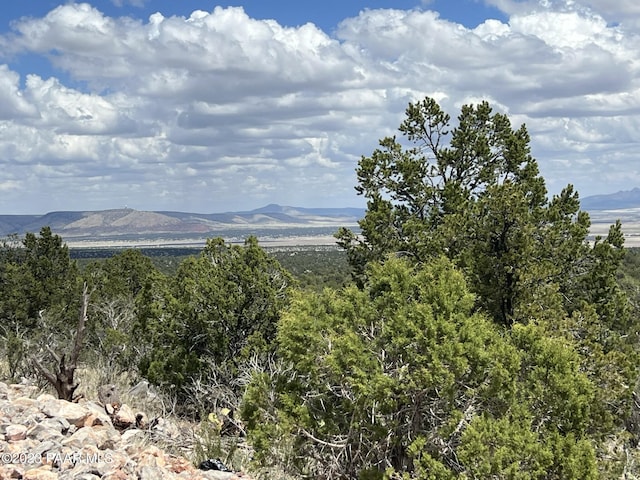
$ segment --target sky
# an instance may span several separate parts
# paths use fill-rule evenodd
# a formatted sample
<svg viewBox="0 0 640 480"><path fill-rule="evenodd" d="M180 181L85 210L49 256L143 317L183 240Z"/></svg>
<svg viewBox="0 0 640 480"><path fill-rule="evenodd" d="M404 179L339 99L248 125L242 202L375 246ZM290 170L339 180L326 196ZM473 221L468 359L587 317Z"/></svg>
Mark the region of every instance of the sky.
<svg viewBox="0 0 640 480"><path fill-rule="evenodd" d="M327 0L321 2L246 0L221 3L201 0L103 0L84 3L44 0L4 3L0 12L0 214L39 214L60 210L100 210L123 207L208 213L254 209L270 203L303 207L362 207L366 202L355 192L357 160L374 152L380 138L396 134L408 104L432 96L455 119L462 105L488 100L496 112L507 113L515 128L525 123L531 136L531 147L552 196L571 183L583 197L640 187L640 2L633 0Z"/></svg>

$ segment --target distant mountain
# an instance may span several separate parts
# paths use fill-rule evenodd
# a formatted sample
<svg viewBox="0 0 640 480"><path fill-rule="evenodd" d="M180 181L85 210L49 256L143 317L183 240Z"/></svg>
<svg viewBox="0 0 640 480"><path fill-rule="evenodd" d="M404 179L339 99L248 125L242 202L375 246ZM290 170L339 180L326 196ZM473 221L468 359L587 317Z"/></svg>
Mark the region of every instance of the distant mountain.
<svg viewBox="0 0 640 480"><path fill-rule="evenodd" d="M613 210L635 208L640 208L640 188L637 187L627 191L621 191L611 194L597 195L586 197L581 200L581 208L586 211L599 210Z"/></svg>
<svg viewBox="0 0 640 480"><path fill-rule="evenodd" d="M296 228L354 226L365 213L365 209L351 208L303 208L272 204L254 210L248 211L204 214L184 212L162 211L155 212L134 210L129 208L99 211L69 211L53 212L42 215L0 215L0 236L30 232L38 232L44 226L50 226L55 233L60 235L65 239L81 239L130 237L168 235L204 235L225 229L276 228L294 227Z"/></svg>
<svg viewBox="0 0 640 480"><path fill-rule="evenodd" d="M365 213L365 209L359 208L309 208L282 206L275 204L270 204L265 206L245 213L262 213L271 214L275 213L284 214L292 216L317 216L340 217L353 217L362 218Z"/></svg>

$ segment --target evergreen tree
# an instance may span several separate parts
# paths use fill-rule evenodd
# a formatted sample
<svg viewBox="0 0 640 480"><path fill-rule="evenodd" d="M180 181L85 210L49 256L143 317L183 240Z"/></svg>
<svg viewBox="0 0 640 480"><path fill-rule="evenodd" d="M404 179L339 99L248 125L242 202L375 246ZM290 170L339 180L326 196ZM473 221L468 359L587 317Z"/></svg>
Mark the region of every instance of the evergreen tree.
<svg viewBox="0 0 640 480"><path fill-rule="evenodd" d="M245 396L243 411L258 460L266 464L273 461L289 466L290 473L315 478L382 478L384 474L403 473L409 478L545 478L581 479L597 477L595 447L589 432L601 421L592 411L596 387L581 368L580 356L572 344L561 338L547 336L546 330L534 324L516 326L509 334L474 309L474 297L468 290L463 277L446 258L433 259L428 264L413 266L406 260L390 257L382 264L373 263L368 266L363 288L297 294L279 324L277 353L284 364L277 370L256 375Z"/></svg>
<svg viewBox="0 0 640 480"><path fill-rule="evenodd" d="M388 253L402 253L419 262L444 254L465 271L482 307L498 322L508 326L515 321L520 306L546 297L548 283L558 283L560 295L584 287L581 278L590 254L586 242L590 222L587 213L579 211L579 199L570 184L549 202L544 180L539 174L537 163L530 154L530 139L525 127L513 129L507 115L493 112L488 103L463 106L456 126L451 126L449 117L432 98L408 106L400 131L409 144L406 148L394 137L385 138L371 157L363 157L359 163L357 192L368 199L367 214L360 223L362 238L343 228L337 233L338 243L346 249L356 276L360 277L368 261L381 261ZM620 259L612 251L621 249L621 242L607 243L597 255L606 257L614 274ZM565 301L565 307L570 311L576 307ZM600 273L611 278L611 270ZM591 301L602 302L602 296Z"/></svg>
<svg viewBox="0 0 640 480"><path fill-rule="evenodd" d="M181 263L175 276L166 282L148 283L141 298L145 305L140 310L140 333L150 340L151 348L142 364L143 374L156 383L170 385L179 390L205 371L211 364L233 376L238 365L254 351L267 348L275 337L276 325L281 310L287 301L292 277L260 247L255 237L249 237L243 246L226 245L222 238L210 239L198 257L189 257Z"/></svg>
<svg viewBox="0 0 640 480"><path fill-rule="evenodd" d="M38 235L29 232L21 241L16 237L10 237L4 241L0 250L0 329L9 365L11 376L15 376L18 370L25 367L26 355L29 343L41 346L46 342L51 346L57 341L67 342L73 333L71 325L75 327L78 311L81 288L77 266L70 258L68 248L63 242L61 237L52 233L50 227L43 227Z"/></svg>
<svg viewBox="0 0 640 480"><path fill-rule="evenodd" d="M56 320L57 326L65 325L67 321L77 318L78 293L80 290L77 265L70 258L68 248L63 242L61 237L52 233L50 227L43 227L38 235L28 232L20 244L13 242L6 242L1 256L0 309L4 326L12 330L16 328L30 330L40 326L38 322L45 314Z"/></svg>
<svg viewBox="0 0 640 480"><path fill-rule="evenodd" d="M389 137L380 141L380 147L359 162L357 192L367 198L367 213L360 223L361 236L343 228L336 234L339 244L346 250L356 278L363 288L367 265L374 261L385 262L388 255L401 255L417 265L431 262L440 255L446 256L464 273L470 288L476 295L476 306L510 334L515 334L523 326L530 325L548 336L571 344L580 354L580 369L596 387L591 412L602 420L589 426L592 435L611 434L623 426L630 412L630 398L638 377L637 320L631 317L627 299L616 279L624 254L621 224L613 225L607 237L588 242L589 214L581 211L577 192L569 185L550 199L536 162L530 153L529 136L524 126L514 129L506 115L493 112L488 103L463 106L455 124L432 98L408 106L405 120L399 128L403 138Z"/></svg>

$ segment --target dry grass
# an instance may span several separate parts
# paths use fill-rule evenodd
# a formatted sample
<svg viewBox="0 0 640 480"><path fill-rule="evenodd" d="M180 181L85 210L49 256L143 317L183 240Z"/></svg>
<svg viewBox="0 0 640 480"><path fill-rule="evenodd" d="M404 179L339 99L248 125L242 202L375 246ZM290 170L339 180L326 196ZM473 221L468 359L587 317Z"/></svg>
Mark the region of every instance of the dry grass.
<svg viewBox="0 0 640 480"><path fill-rule="evenodd" d="M229 436L221 436L213 424L206 419L198 422L176 415L176 401L168 395L159 392L144 380L132 372L115 370L108 366L93 366L81 365L76 371L75 380L80 383L77 392L87 401L98 401L98 390L101 385L114 384L122 403L128 405L135 412L144 412L151 423L157 423L156 427L144 430L129 441L133 445L143 447L154 445L168 453L185 457L195 465L208 458L219 458L228 466L237 471L249 471L251 457L251 448L241 439ZM52 386L35 375L22 378L22 382L37 386L42 393L57 394ZM9 368L4 356L0 356L0 381L11 383Z"/></svg>
<svg viewBox="0 0 640 480"><path fill-rule="evenodd" d="M128 371L119 371L109 366L80 366L76 372L76 381L81 382L78 391L85 399L98 402L98 388L104 385L114 384L119 395L121 403L129 405L135 411L145 412L150 419L155 418L174 416L176 403L168 396L160 393L137 375Z"/></svg>
<svg viewBox="0 0 640 480"><path fill-rule="evenodd" d="M195 465L209 458L219 458L227 465L237 470L245 470L250 460L250 453L247 447L234 438L220 436L212 424L206 420L198 422L176 415L176 400L168 395L160 392L143 379L127 371L116 372L107 368L85 367L77 370L77 379L81 382L79 390L87 400L97 400L98 388L103 385L114 384L119 394L121 402L128 405L136 412L144 412L151 422L159 422L159 427L147 431L141 436L136 438L136 444L143 446L152 444L169 453L186 457Z"/></svg>

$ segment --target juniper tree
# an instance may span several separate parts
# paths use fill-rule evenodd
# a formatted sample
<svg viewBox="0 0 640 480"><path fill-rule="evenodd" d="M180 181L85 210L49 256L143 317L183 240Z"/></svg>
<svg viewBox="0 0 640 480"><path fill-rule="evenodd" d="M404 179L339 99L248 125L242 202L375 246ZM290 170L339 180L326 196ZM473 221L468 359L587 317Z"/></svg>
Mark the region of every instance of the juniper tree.
<svg viewBox="0 0 640 480"><path fill-rule="evenodd" d="M470 293L462 274L444 257L414 267L405 259L390 257L383 264L369 263L363 288L298 293L278 324L277 344L281 367L255 375L245 394L243 413L259 463L267 464L276 461L293 475L311 478L388 478L392 472L420 479L443 478L597 478L596 455L590 431L599 427L601 419L593 410L596 386L582 370L576 346L558 337L549 337L540 325L518 325L508 334L483 314L474 311L474 295Z"/></svg>
<svg viewBox="0 0 640 480"><path fill-rule="evenodd" d="M580 210L579 194L568 184L559 194L549 197L544 180L531 153L529 135L524 125L514 128L506 114L495 113L487 102L463 106L455 123L431 97L408 105L405 119L400 127L401 137L385 137L371 156L362 156L357 169L357 192L367 199L367 212L360 223L361 235L342 228L336 235L339 244L346 250L356 278L362 288L365 284L367 265L400 255L416 265L428 264L443 254L466 276L470 291L476 294L475 308L484 312L509 335L517 334L524 325L542 329L548 337L573 345L579 356L580 369L595 386L591 415L601 420L589 426L590 435L611 435L623 426L630 410L630 397L638 378L637 319L630 317L627 299L615 278L624 255L622 229L619 222L611 226L608 236L591 241L588 236L590 224L589 214Z"/></svg>
<svg viewBox="0 0 640 480"><path fill-rule="evenodd" d="M226 371L232 379L240 362L256 350L268 349L276 333L276 325L281 310L286 304L292 279L276 260L268 255L259 245L256 237L249 237L243 246L225 244L222 238L210 239L199 256L187 258L180 264L176 275L163 282L149 283L141 296L138 332L151 346L142 363L142 372L156 383L174 386L179 391L193 379L206 372L207 367L212 363L222 372Z"/></svg>
<svg viewBox="0 0 640 480"><path fill-rule="evenodd" d="M586 240L590 223L588 213L580 211L578 196L571 185L550 200L536 161L530 154L530 137L524 125L514 130L507 115L493 112L488 102L463 106L455 125L434 99L428 98L410 105L400 129L403 138L386 137L370 157L362 157L357 168L358 184L355 189L368 200L366 215L360 223L361 238L343 227L336 235L340 245L346 249L356 276L360 277L368 261L384 259L385 255L399 252L419 262L444 254L469 276L471 288L478 294L478 302L499 323L509 325L516 319L518 308L535 298L539 302L544 296L536 295L537 290L550 282L557 283L563 293L575 290L584 272L593 266ZM619 260L616 255L605 254L615 271ZM620 249L621 244L603 242L603 250ZM565 306L570 310L576 306L566 301Z"/></svg>

